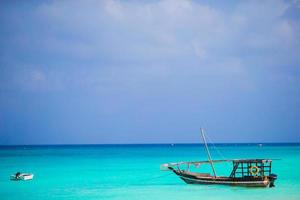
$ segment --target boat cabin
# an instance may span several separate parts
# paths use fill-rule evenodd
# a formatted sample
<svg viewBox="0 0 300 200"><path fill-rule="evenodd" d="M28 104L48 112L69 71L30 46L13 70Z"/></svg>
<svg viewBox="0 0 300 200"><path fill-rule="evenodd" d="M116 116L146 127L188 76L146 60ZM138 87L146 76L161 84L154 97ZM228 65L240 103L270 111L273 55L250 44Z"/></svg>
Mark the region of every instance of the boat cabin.
<svg viewBox="0 0 300 200"><path fill-rule="evenodd" d="M270 176L271 172L271 168L272 160L266 159L244 159L242 160L232 160L233 168L232 173L231 171L230 177L234 178L243 177L250 177L252 176L257 177L261 177Z"/></svg>

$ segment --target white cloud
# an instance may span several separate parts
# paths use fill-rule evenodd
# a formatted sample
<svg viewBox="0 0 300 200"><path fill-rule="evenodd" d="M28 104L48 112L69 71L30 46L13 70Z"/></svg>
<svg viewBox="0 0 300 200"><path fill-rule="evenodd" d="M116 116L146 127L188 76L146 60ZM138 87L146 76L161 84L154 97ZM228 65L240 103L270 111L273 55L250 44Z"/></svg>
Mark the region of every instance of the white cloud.
<svg viewBox="0 0 300 200"><path fill-rule="evenodd" d="M284 65L286 61L296 59L295 52L300 49L299 44L299 31L297 23L291 23L285 15L289 8L294 5L282 0L269 1L241 1L231 7L230 11L221 9L212 5L194 1L173 1L169 0L144 2L136 1L82 1L55 1L45 2L37 7L33 17L41 24L47 24L47 29L42 31L38 36L30 34L22 34L28 44L38 49L47 56L49 55L53 58L59 57L56 62L65 61L64 67L98 68L98 73L102 75L96 76L87 73L87 81L90 76L93 80L86 82L101 84L105 81L112 82L117 79L125 81L120 73L109 79L103 75L109 71L124 70L123 74L133 77L137 81L144 82L148 70L151 75L149 79L153 78L153 73L162 80L174 76L179 76L183 70L191 76L205 74L215 74L215 77L229 79L231 73L239 74L242 78L236 78L236 82L243 80L252 81L249 71L261 66L273 64ZM49 82L53 79L36 73L35 78ZM81 76L70 73L75 82ZM280 54L280 58L274 60L274 52ZM162 70L158 70L161 66Z"/></svg>
<svg viewBox="0 0 300 200"><path fill-rule="evenodd" d="M238 44L238 40L242 40L251 47L257 48L266 47L276 47L281 45L281 43L273 42L283 36L292 37L293 27L287 21L282 20L283 15L289 6L288 4L282 1L252 1L240 2L231 13L220 10L211 6L192 1L166 1L145 2L109 1L92 1L88 3L82 1L68 2L55 2L41 6L38 13L40 18L47 18L53 25L55 24L61 28L57 31L68 33L72 36L79 37L81 42L86 40L87 52L95 56L107 53L112 57L114 53L120 58L120 50L124 55L123 59L135 57L146 57L144 49L149 49L152 54L148 55L151 59L173 56L177 56L184 55L183 51L189 54L193 51L196 40L208 54L210 49L244 48L243 44ZM68 44L70 53L81 55L82 51L73 49L81 49L83 45L76 46L78 41L73 41L75 44ZM276 34L277 29L281 31L281 35ZM61 43L67 42L62 38Z"/></svg>
<svg viewBox="0 0 300 200"><path fill-rule="evenodd" d="M34 69L36 70L32 70L30 73L31 80L37 82L41 82L46 81L46 77L44 73L44 72Z"/></svg>

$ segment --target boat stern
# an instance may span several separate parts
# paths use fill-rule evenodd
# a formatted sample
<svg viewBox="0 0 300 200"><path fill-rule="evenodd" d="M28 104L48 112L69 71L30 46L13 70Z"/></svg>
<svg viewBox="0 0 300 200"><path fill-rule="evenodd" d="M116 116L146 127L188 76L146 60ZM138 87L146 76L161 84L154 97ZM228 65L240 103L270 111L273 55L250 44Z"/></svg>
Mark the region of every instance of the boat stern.
<svg viewBox="0 0 300 200"><path fill-rule="evenodd" d="M269 187L275 187L275 182L277 179L277 175L275 174L270 174L269 178L270 182Z"/></svg>

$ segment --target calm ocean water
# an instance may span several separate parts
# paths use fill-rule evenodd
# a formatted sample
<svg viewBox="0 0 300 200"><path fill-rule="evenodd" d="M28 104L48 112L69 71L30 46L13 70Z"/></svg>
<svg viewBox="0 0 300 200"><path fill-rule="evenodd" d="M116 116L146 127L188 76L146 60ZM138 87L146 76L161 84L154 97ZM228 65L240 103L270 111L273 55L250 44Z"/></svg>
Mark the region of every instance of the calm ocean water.
<svg viewBox="0 0 300 200"><path fill-rule="evenodd" d="M245 144L241 145L235 144L224 144L210 150L214 159L233 158L277 158L282 160L273 161L273 172L278 175L275 188L248 188L212 185L187 185L176 176L169 172L160 171L159 164L170 162L196 160L207 160L206 155L202 145L106 145L42 146L20 146L0 147L0 199L4 200L37 199L49 200L56 199L80 199L84 200L95 199L119 200L162 199L187 199L191 200L208 199L248 199L252 198L269 199L300 199L300 144L265 144L261 147L254 144ZM8 176L18 171L35 173L34 181L10 181ZM231 166L225 165L217 165L217 172L221 175L226 175Z"/></svg>

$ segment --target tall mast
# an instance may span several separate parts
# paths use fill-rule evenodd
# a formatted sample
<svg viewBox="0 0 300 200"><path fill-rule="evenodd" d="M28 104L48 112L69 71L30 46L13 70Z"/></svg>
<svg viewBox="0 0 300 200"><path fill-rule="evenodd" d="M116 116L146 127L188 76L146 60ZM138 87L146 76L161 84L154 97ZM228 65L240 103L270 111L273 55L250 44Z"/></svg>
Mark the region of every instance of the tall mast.
<svg viewBox="0 0 300 200"><path fill-rule="evenodd" d="M208 147L204 133L203 129L201 128L200 127L202 137L205 147L208 157L209 161L213 171L214 175L215 178L217 176L216 173L213 162L211 158L211 157Z"/></svg>

